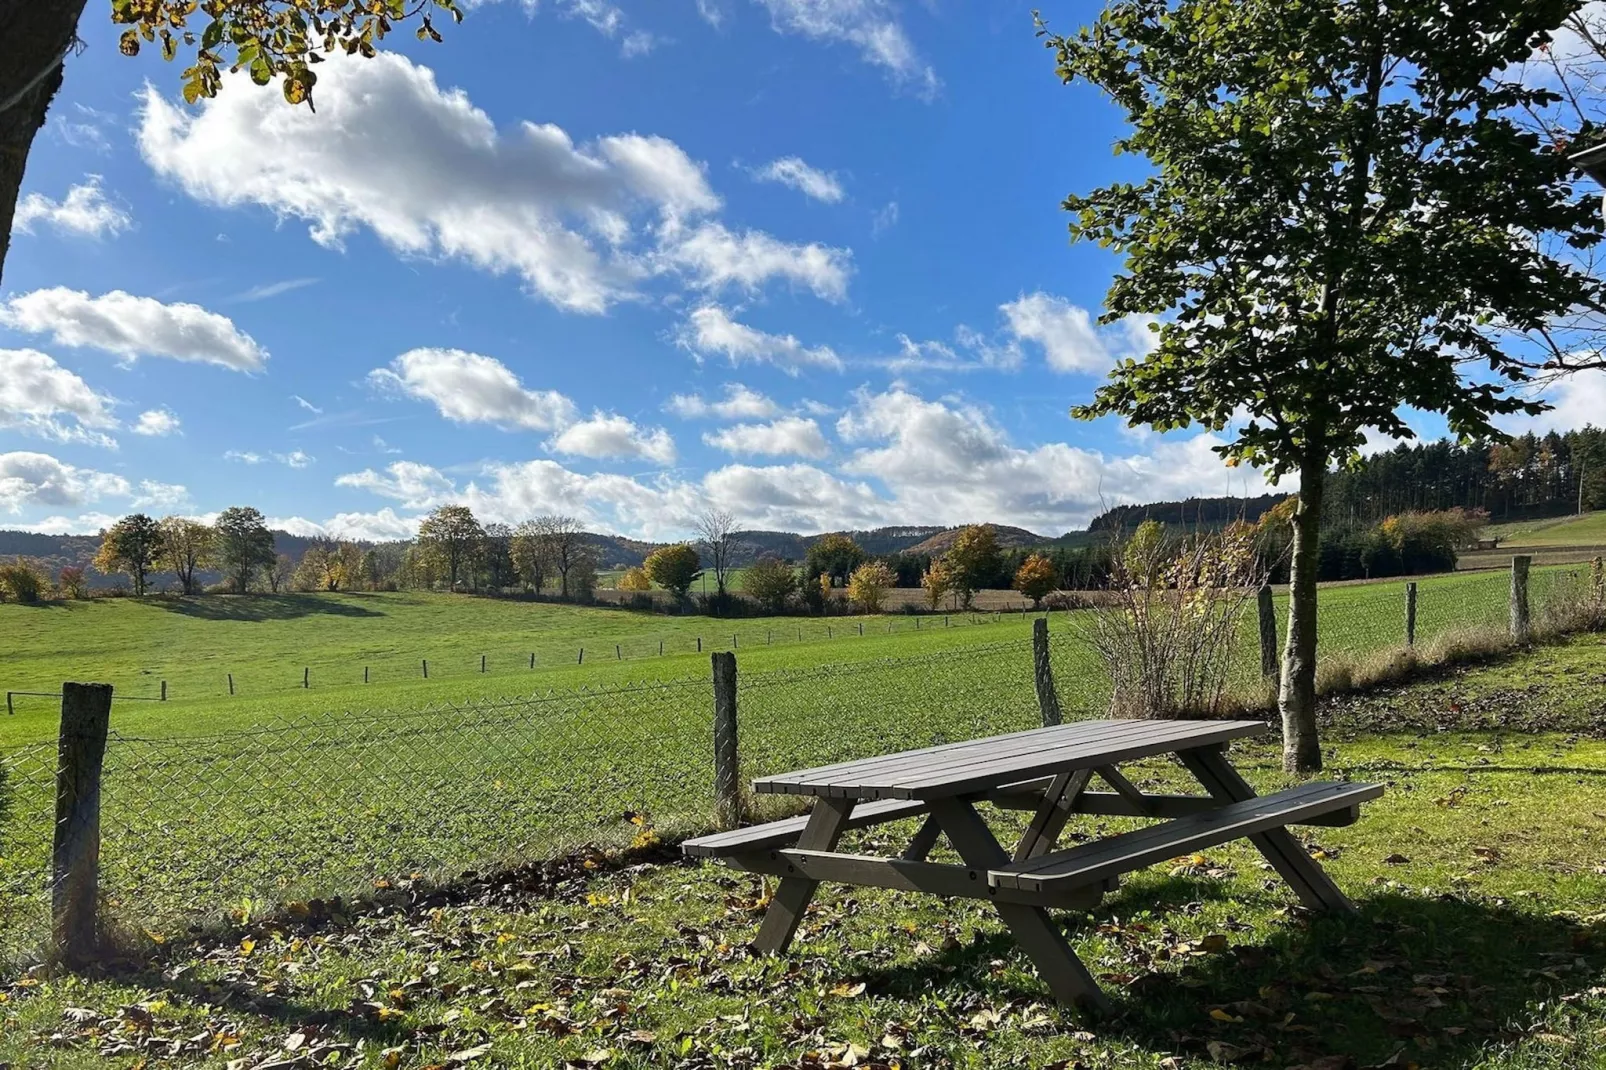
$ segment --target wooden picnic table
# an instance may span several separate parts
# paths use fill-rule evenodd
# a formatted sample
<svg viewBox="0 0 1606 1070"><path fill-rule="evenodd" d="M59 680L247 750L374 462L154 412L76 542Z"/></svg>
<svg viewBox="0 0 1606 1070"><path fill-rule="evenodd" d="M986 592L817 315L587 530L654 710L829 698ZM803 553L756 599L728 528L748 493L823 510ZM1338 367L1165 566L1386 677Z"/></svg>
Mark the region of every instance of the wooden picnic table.
<svg viewBox="0 0 1606 1070"><path fill-rule="evenodd" d="M1302 784L1272 795L1258 796L1225 756L1229 741L1266 732L1265 721L1091 720L869 758L762 778L752 784L757 792L815 797L810 815L687 840L682 847L688 856L718 858L739 869L781 877L754 944L759 951L780 953L788 947L821 880L990 901L1060 1002L1105 1010L1110 1003L1047 913L1051 907L1089 909L1118 884L1121 874L1237 839L1248 837L1309 908L1349 911L1354 907L1287 829L1292 824L1348 825L1358 817L1359 803L1381 796L1381 786L1342 782ZM1204 788L1206 795L1145 794L1119 772L1120 763L1173 754ZM848 853L836 849L845 831L918 815L925 819L901 856L891 858ZM1054 849L1066 822L1077 813L1154 818L1158 823L1062 850ZM982 804L1032 811L1032 818L1011 851L1004 848L977 807ZM946 837L963 864L927 861L940 836ZM1112 791L1088 791L1095 775Z"/></svg>

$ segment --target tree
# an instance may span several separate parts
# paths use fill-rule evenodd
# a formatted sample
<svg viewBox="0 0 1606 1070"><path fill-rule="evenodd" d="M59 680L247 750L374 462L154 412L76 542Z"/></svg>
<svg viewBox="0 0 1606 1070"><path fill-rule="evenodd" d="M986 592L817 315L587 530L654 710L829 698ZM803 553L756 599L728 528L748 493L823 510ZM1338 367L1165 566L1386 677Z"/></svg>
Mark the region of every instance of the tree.
<svg viewBox="0 0 1606 1070"><path fill-rule="evenodd" d="M267 529L262 513L253 507L231 507L222 511L214 524L216 535L216 558L236 593L248 593L251 579L259 568L272 569L275 563L274 535ZM269 582L275 591L279 587Z"/></svg>
<svg viewBox="0 0 1606 1070"><path fill-rule="evenodd" d="M955 538L945 557L945 562L950 574L952 590L959 594L962 604L967 609L971 606L975 592L994 582L1002 566L995 531L990 523L964 527Z"/></svg>
<svg viewBox="0 0 1606 1070"><path fill-rule="evenodd" d="M1054 590L1058 584L1057 571L1049 558L1039 553L1032 553L1022 563L1015 573L1013 584L1013 589L1032 600L1034 610L1041 607L1042 599Z"/></svg>
<svg viewBox="0 0 1606 1070"><path fill-rule="evenodd" d="M623 573L617 583L617 590L631 592L650 592L653 582L644 567L636 566L628 569Z"/></svg>
<svg viewBox="0 0 1606 1070"><path fill-rule="evenodd" d="M95 568L104 574L127 573L131 578L136 596L144 596L147 584L147 575L157 564L163 553L163 531L157 521L144 514L136 513L123 517L103 533L101 545L92 563Z"/></svg>
<svg viewBox="0 0 1606 1070"><path fill-rule="evenodd" d="M384 568L379 553L373 549L367 549L362 555L359 567L364 582L369 591L379 591L384 581Z"/></svg>
<svg viewBox="0 0 1606 1070"><path fill-rule="evenodd" d="M509 552L512 563L526 589L540 594L543 590L550 566L549 554L550 549L543 535L541 524L534 519L518 524L511 541Z"/></svg>
<svg viewBox="0 0 1606 1070"><path fill-rule="evenodd" d="M0 565L0 600L8 599L19 604L38 604L49 587L48 576L36 561L20 556Z"/></svg>
<svg viewBox="0 0 1606 1070"><path fill-rule="evenodd" d="M505 523L494 522L484 525L484 536L480 557L484 568L487 586L493 591L501 592L515 581L517 574L511 556L511 550L514 530Z"/></svg>
<svg viewBox="0 0 1606 1070"><path fill-rule="evenodd" d="M423 552L438 563L439 569L447 575L449 589L456 590L460 578L466 574L484 539L484 531L470 509L461 505L449 504L438 507L420 523L417 541Z"/></svg>
<svg viewBox="0 0 1606 1070"><path fill-rule="evenodd" d="M191 595L198 593L196 574L198 569L210 563L216 536L211 526L190 518L179 516L167 516L160 521L164 559L168 567L179 578L184 594Z"/></svg>
<svg viewBox="0 0 1606 1070"><path fill-rule="evenodd" d="M298 566L288 554L278 552L264 569L264 574L270 593L277 594L288 590L294 581Z"/></svg>
<svg viewBox="0 0 1606 1070"><path fill-rule="evenodd" d="M77 600L87 599L89 592L84 569L78 566L65 566L60 571L58 577L58 585L61 591L66 597Z"/></svg>
<svg viewBox="0 0 1606 1070"><path fill-rule="evenodd" d="M658 548L646 558L644 568L653 581L674 594L677 599L684 599L688 590L701 574L701 562L696 550L688 544L678 544Z"/></svg>
<svg viewBox="0 0 1606 1070"><path fill-rule="evenodd" d="M928 608L934 611L940 608L942 599L952 588L952 575L946 560L940 558L933 561L921 575L921 586L924 591Z"/></svg>
<svg viewBox="0 0 1606 1070"><path fill-rule="evenodd" d="M1315 713L1318 536L1328 467L1353 461L1369 431L1406 439L1403 405L1443 414L1457 436L1499 437L1491 418L1539 408L1507 388L1530 374L1502 350L1497 331L1534 329L1575 307L1601 307L1602 284L1546 251L1554 241L1581 250L1600 241L1598 206L1573 197L1568 162L1513 118L1558 98L1509 74L1578 2L1511 0L1445 5L1432 0L1327 4L1261 0L1113 0L1090 28L1049 39L1063 80L1084 79L1108 92L1131 124L1115 149L1149 159L1151 175L1066 198L1072 236L1112 248L1126 258L1108 293L1102 322L1154 318L1152 351L1119 364L1077 417L1115 414L1162 431L1199 424L1227 438L1216 450L1230 463L1257 464L1271 480L1299 476L1291 561L1291 607L1280 694L1286 768L1296 772L1321 768Z"/></svg>
<svg viewBox="0 0 1606 1070"><path fill-rule="evenodd" d="M713 571L716 584L716 597L723 600L727 590L727 582L731 569L731 560L736 547L735 532L735 517L730 513L710 506L699 514L696 523L700 543L706 552Z"/></svg>
<svg viewBox="0 0 1606 1070"><path fill-rule="evenodd" d="M138 55L142 43L160 42L161 55L170 62L182 52L194 62L182 71L184 100L189 103L218 94L224 69L244 69L258 86L280 77L282 94L287 103L313 105L314 66L335 49L369 58L377 54L376 44L398 23L418 18L417 38L440 41L430 10L438 7L461 19L454 0L389 0L381 5L362 0L212 0L198 5L194 0L110 0L111 21L127 26L118 48L126 56ZM87 0L0 0L0 118L0 272L4 265L26 161L35 137L44 124L49 106L62 84L67 60L81 44L75 34Z"/></svg>
<svg viewBox="0 0 1606 1070"><path fill-rule="evenodd" d="M743 591L774 613L782 612L788 600L797 589L799 583L797 570L793 565L774 556L767 555L760 558L743 572L741 579Z"/></svg>
<svg viewBox="0 0 1606 1070"><path fill-rule="evenodd" d="M895 586L896 576L884 562L873 561L862 564L853 571L847 586L847 596L863 613L879 613L884 603L887 592Z"/></svg>
<svg viewBox="0 0 1606 1070"><path fill-rule="evenodd" d="M845 584L852 572L867 559L864 550L849 536L839 533L831 533L821 537L808 548L805 558L804 575L811 581L820 576L825 576L833 583Z"/></svg>

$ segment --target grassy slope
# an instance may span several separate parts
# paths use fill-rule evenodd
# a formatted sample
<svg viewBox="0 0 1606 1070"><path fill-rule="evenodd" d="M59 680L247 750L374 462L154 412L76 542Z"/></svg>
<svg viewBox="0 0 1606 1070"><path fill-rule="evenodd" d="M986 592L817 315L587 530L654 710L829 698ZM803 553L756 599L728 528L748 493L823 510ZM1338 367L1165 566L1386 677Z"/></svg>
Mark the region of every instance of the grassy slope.
<svg viewBox="0 0 1606 1070"><path fill-rule="evenodd" d="M0 604L0 689L50 692L69 679L111 682L122 696L152 696L168 680L169 703L127 702L117 706L116 725L146 731L217 731L270 716L344 709L390 708L580 686L607 686L626 681L701 678L708 672L706 652L736 644L744 672L914 654L983 642L1026 638L1030 623L1019 616L952 615L946 629L941 618L754 618L731 621L519 601L411 593L104 600L33 607ZM1331 586L1323 591L1323 649L1356 654L1400 642L1403 634L1403 582ZM1506 580L1500 575L1454 574L1419 580L1418 637L1424 639L1465 622L1502 620ZM50 737L58 706L53 699L17 697L17 716L0 721L0 745ZM300 688L303 667L310 669L311 689ZM236 695L228 696L228 674L233 673ZM1536 589L1555 573L1540 571ZM430 679L422 680L423 659L428 659ZM528 670L530 652L536 653L536 671ZM575 664L582 645L586 663ZM488 673L478 671L484 653Z"/></svg>
<svg viewBox="0 0 1606 1070"><path fill-rule="evenodd" d="M1492 525L1484 531L1484 537L1502 537L1502 549L1530 547L1579 546L1606 546L1606 510L1588 513L1580 517L1563 518L1558 520L1524 521L1501 525Z"/></svg>
<svg viewBox="0 0 1606 1070"><path fill-rule="evenodd" d="M489 1045L477 1058L505 1066L746 1067L882 1064L926 1067L1070 1066L1202 1070L1228 1060L1280 1067L1475 1066L1489 1070L1552 1070L1606 1067L1606 935L1600 910L1606 899L1606 743L1572 734L1580 681L1606 677L1606 646L1591 638L1514 662L1327 708L1332 775L1384 781L1389 792L1352 827L1299 832L1361 909L1357 919L1306 918L1247 846L1237 845L1135 875L1090 915L1061 914L1068 938L1118 1000L1120 1017L1088 1026L1059 1013L997 920L981 906L873 890L823 890L786 959L749 957L761 884L713 865L573 866L508 882L478 882L398 908L318 921L259 923L192 944L169 943L166 961L93 982L69 978L11 985L0 1008L0 1058L31 1066L108 1066L133 1066L148 1053L223 1070L335 1044L359 1066L425 1067ZM1272 743L1235 748L1235 759L1262 791L1284 784ZM1517 731L1468 731L1497 706L1573 712L1523 722ZM896 850L912 823L855 834L864 850ZM1181 786L1171 766L1128 769L1145 787ZM1111 821L1072 827L1095 835L1116 829ZM1397 711L1435 711L1427 724Z"/></svg>

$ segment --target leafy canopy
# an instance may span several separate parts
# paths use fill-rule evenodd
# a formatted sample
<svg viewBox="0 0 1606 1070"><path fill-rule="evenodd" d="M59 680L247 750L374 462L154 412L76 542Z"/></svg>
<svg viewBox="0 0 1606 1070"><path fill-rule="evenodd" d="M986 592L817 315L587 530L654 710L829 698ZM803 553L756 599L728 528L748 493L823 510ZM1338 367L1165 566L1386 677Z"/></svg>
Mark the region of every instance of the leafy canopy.
<svg viewBox="0 0 1606 1070"><path fill-rule="evenodd" d="M1527 378L1521 363L1501 350L1501 334L1532 332L1572 307L1601 304L1601 283L1547 252L1547 238L1585 249L1602 237L1598 206L1574 195L1568 161L1515 120L1528 109L1546 107L1555 94L1507 74L1582 0L1144 0L1113 0L1094 23L1071 36L1047 36L1063 81L1085 80L1107 92L1130 124L1115 151L1146 157L1154 173L1065 199L1073 238L1096 241L1124 255L1126 269L1109 287L1104 323L1131 316L1156 322L1154 351L1122 362L1077 417L1117 414L1163 431L1199 423L1214 431L1244 423L1219 450L1229 461L1266 465L1273 479L1301 466L1355 457L1367 428L1411 438L1396 410L1403 405L1442 413L1463 437L1492 434L1491 416L1538 409L1508 389Z"/></svg>
<svg viewBox="0 0 1606 1070"><path fill-rule="evenodd" d="M687 591L701 574L701 563L697 551L688 544L677 544L659 548L646 558L644 568L652 580L679 597L684 597Z"/></svg>
<svg viewBox="0 0 1606 1070"><path fill-rule="evenodd" d="M159 42L164 60L174 61L181 47L195 49L195 63L182 72L184 100L189 103L215 96L221 87L222 70L246 71L257 85L267 85L277 76L283 76L281 87L286 102L312 106L312 91L318 77L312 67L337 48L349 55L376 56L376 45L400 23L418 18L417 39L441 41L433 22L432 9L444 10L458 23L463 18L455 0L111 0L112 22L128 26L120 38L119 49L127 57L139 54L142 42Z"/></svg>

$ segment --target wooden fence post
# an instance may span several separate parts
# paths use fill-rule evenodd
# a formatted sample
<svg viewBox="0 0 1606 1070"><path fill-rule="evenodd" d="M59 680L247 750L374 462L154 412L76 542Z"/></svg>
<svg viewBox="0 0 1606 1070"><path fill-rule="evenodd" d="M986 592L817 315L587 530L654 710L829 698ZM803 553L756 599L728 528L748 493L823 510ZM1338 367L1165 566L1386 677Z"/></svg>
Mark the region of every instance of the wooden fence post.
<svg viewBox="0 0 1606 1070"><path fill-rule="evenodd" d="M1277 625L1273 593L1269 584L1262 584L1257 597L1262 677L1269 678L1277 676L1279 671Z"/></svg>
<svg viewBox="0 0 1606 1070"><path fill-rule="evenodd" d="M1418 589L1416 581L1409 581L1406 585L1406 590L1405 641L1407 646L1414 646L1416 630Z"/></svg>
<svg viewBox="0 0 1606 1070"><path fill-rule="evenodd" d="M1597 604L1606 603L1606 559L1601 555L1596 555L1591 562L1591 586L1594 600Z"/></svg>
<svg viewBox="0 0 1606 1070"><path fill-rule="evenodd" d="M427 663L427 659L422 659L423 678L427 680L428 678Z"/></svg>
<svg viewBox="0 0 1606 1070"><path fill-rule="evenodd" d="M303 687L305 689L310 687L310 667L304 667Z"/></svg>
<svg viewBox="0 0 1606 1070"><path fill-rule="evenodd" d="M1054 726L1062 723L1062 712L1055 687L1051 665L1048 627L1046 619L1039 618L1033 622L1033 658L1034 680L1043 726Z"/></svg>
<svg viewBox="0 0 1606 1070"><path fill-rule="evenodd" d="M732 829L738 826L742 818L742 806L739 767L737 707L737 669L735 653L730 652L716 652L711 655L714 696L714 746L716 822L721 829Z"/></svg>
<svg viewBox="0 0 1606 1070"><path fill-rule="evenodd" d="M1512 557L1510 595L1510 634L1512 641L1522 646L1528 643L1531 631L1528 592L1528 580L1532 557L1525 555L1516 555Z"/></svg>
<svg viewBox="0 0 1606 1070"><path fill-rule="evenodd" d="M234 684L232 676L232 673L228 673L227 676L229 696L233 696L235 693Z"/></svg>
<svg viewBox="0 0 1606 1070"><path fill-rule="evenodd" d="M68 968L78 968L94 960L98 947L98 869L100 838L100 790L113 690L111 685L64 682L58 750L56 817L53 844L52 929L56 954Z"/></svg>
<svg viewBox="0 0 1606 1070"><path fill-rule="evenodd" d="M160 701L164 702L167 701L167 681L163 679L160 683Z"/></svg>

